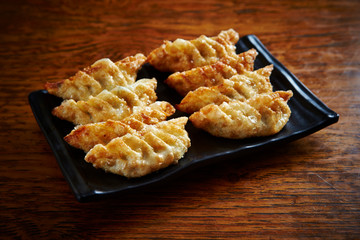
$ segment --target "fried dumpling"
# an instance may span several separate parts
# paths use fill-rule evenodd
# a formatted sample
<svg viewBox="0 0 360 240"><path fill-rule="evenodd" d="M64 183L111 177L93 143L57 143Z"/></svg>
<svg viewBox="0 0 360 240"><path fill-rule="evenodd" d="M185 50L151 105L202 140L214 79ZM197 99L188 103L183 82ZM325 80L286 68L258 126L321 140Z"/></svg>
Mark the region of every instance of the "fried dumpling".
<svg viewBox="0 0 360 240"><path fill-rule="evenodd" d="M86 124L84 125L80 125L74 128L68 135L64 137L64 140L74 147L84 150L84 152L87 152L97 144L106 144L116 137L122 136L126 134L136 134L136 130L132 129L129 125L126 124L121 121L108 120L104 122Z"/></svg>
<svg viewBox="0 0 360 240"><path fill-rule="evenodd" d="M274 65L269 65L255 71L245 71L241 74L234 75L229 79L223 79L219 85L208 87L200 87L193 91L191 91L182 99L181 103L176 106L181 112L192 113L197 111L209 104L214 104L219 105L224 102L228 102L235 100L244 101L257 94L268 93L272 93L272 86L269 78Z"/></svg>
<svg viewBox="0 0 360 240"><path fill-rule="evenodd" d="M52 113L59 118L65 120L72 122L76 125L81 124L100 122L108 120L120 120L128 116L133 112L133 108L139 106L145 106L154 102L157 98L155 90L158 82L154 79L141 79L125 87L121 86L115 87L110 91L104 90L95 96L90 96L88 100L84 101L75 101L71 99L63 101L60 106L53 109Z"/></svg>
<svg viewBox="0 0 360 240"><path fill-rule="evenodd" d="M114 63L109 58L100 59L90 66L78 72L73 76L68 79L53 83L46 83L45 88L49 93L65 99L72 99L76 101L82 100L86 100L91 96L95 96L104 90L108 90L109 91L118 86L125 86L134 83L136 79L137 73L144 63L147 57L140 53L134 56L130 56Z"/></svg>
<svg viewBox="0 0 360 240"><path fill-rule="evenodd" d="M212 64L199 67L191 69L186 71L173 73L165 80L165 83L176 90L180 95L185 96L188 92L193 91L198 88L202 86L207 87L218 85L222 83L224 79L228 79L237 74L241 74L247 71L253 71L254 66L254 62L257 55L257 51L255 49L251 49L247 51L236 55L227 55L222 58L218 61Z"/></svg>
<svg viewBox="0 0 360 240"><path fill-rule="evenodd" d="M147 60L152 66L161 71L170 72L185 71L197 67L212 64L219 60L221 58L228 55L235 55L236 46L235 45L239 39L239 34L232 29L220 32L216 37L207 37L203 35L190 41L182 39L177 39L173 42L169 41L165 41L160 47L155 49L148 55Z"/></svg>
<svg viewBox="0 0 360 240"><path fill-rule="evenodd" d="M220 105L210 104L200 109L200 111L193 113L189 118L195 127L200 128L215 136L220 137L238 139L272 135L278 133L285 125L288 122L291 112L287 102L292 97L292 91L279 91L268 94L259 94L243 102L237 101L224 102Z"/></svg>
<svg viewBox="0 0 360 240"><path fill-rule="evenodd" d="M168 166L172 164L176 164L184 155L190 146L190 139L185 129L185 125L188 120L186 116L165 121L160 122L154 125L149 125L139 134L126 134L121 137L115 138L105 145L101 144L96 145L86 154L85 159L87 162L92 163L94 167L103 169L108 172L121 175L129 178L140 177Z"/></svg>
<svg viewBox="0 0 360 240"><path fill-rule="evenodd" d="M75 127L68 135L64 137L64 140L74 147L79 148L87 152L97 144L101 144L105 145L113 139L117 137L120 137L128 133L131 134L137 134L137 131L141 130L147 125L153 125L165 120L175 112L175 108L170 103L163 101L158 101L148 106L137 107L132 114L121 121L110 120L103 122L86 124Z"/></svg>

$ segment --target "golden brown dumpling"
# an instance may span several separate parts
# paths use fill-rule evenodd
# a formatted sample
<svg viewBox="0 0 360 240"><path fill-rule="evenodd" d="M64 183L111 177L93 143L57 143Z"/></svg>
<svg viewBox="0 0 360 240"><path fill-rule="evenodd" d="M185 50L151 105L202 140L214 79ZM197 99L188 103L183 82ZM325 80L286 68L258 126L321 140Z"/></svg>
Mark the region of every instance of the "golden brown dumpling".
<svg viewBox="0 0 360 240"><path fill-rule="evenodd" d="M72 77L68 79L53 83L46 83L45 88L49 93L65 99L72 99L76 101L82 100L86 100L91 96L95 96L104 90L108 90L109 91L118 86L125 86L134 83L136 79L137 73L144 63L147 57L140 53L133 56L128 57L114 63L109 59L105 58L97 61L92 65L78 72Z"/></svg>
<svg viewBox="0 0 360 240"><path fill-rule="evenodd" d="M166 72L175 72L188 70L197 67L212 64L219 60L221 58L228 55L235 55L235 45L239 39L239 34L232 29L220 32L218 36L212 37L207 37L203 35L190 41L182 39L178 39L173 42L169 41L165 41L162 45L151 52L148 56L147 61L158 70Z"/></svg>
<svg viewBox="0 0 360 240"><path fill-rule="evenodd" d="M274 65L270 65L256 71L245 71L241 74L237 74L228 79L223 79L219 85L210 87L200 87L195 90L188 93L176 107L180 110L187 113L192 113L199 110L203 107L209 104L214 104L219 105L223 102L228 102L235 100L244 101L257 94L268 93L272 93L272 86L269 78Z"/></svg>
<svg viewBox="0 0 360 240"><path fill-rule="evenodd" d="M75 101L71 99L63 101L61 105L53 109L52 113L61 119L69 121L75 124L85 124L105 121L110 119L113 120L121 120L124 118L129 116L133 111L134 107L148 105L154 102L157 98L155 90L157 85L156 79L140 79L134 83L126 86L119 86L114 88L110 91L104 90L95 96L90 96L88 100L84 101Z"/></svg>
<svg viewBox="0 0 360 240"><path fill-rule="evenodd" d="M288 122L291 112L287 102L292 95L292 91L278 91L268 94L259 94L243 102L234 100L235 101L225 102L219 105L211 104L202 108L197 112L193 113L189 118L195 127L200 128L215 136L220 137L238 139L272 135L278 133L285 125Z"/></svg>
<svg viewBox="0 0 360 240"><path fill-rule="evenodd" d="M165 121L160 122L154 125L148 125L138 134L126 134L121 137L115 138L105 145L101 144L96 145L86 154L85 159L87 162L92 163L94 167L104 169L105 171L131 178L143 176L176 163L184 156L190 146L190 139L185 129L185 125L188 119L186 116Z"/></svg>
<svg viewBox="0 0 360 240"><path fill-rule="evenodd" d="M254 62L257 55L257 51L255 49L251 49L246 52L242 53L238 55L229 55L225 56L218 61L213 64L203 66L191 69L187 71L172 73L164 82L176 90L180 95L185 96L188 92L193 91L202 86L207 87L218 85L222 83L224 79L228 79L235 75L244 73L246 71L253 71L254 66Z"/></svg>

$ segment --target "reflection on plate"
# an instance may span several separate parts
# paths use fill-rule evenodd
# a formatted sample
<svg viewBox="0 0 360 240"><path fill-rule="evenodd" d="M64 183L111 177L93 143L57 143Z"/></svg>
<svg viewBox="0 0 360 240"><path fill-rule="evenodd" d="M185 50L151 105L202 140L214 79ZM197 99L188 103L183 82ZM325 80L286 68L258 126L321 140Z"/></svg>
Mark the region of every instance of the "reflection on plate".
<svg viewBox="0 0 360 240"><path fill-rule="evenodd" d="M163 181L171 177L177 176L185 170L189 170L227 158L235 158L253 151L277 144L284 144L309 135L338 121L339 116L324 104L303 85L300 81L269 53L256 36L250 35L241 38L237 44L237 53L243 52L254 47L259 53L255 62L255 70L273 63L274 69L270 79L275 90L292 90L294 95L288 103L292 111L290 120L281 132L273 136L240 140L233 140L214 137L192 126L190 122L186 125L192 144L185 156L177 164L158 171L147 176L135 179L129 179L96 169L84 161L84 152L68 145L63 139L73 128L72 124L52 116L51 110L61 104L62 99L49 94L44 90L33 91L29 96L29 101L36 119L51 147L64 176L71 187L78 201L82 202L149 186ZM158 100L168 101L173 104L179 103L181 99L174 90L167 87L163 82L169 74L159 72L147 64L139 71L138 78L150 77L156 77L159 81L157 90ZM172 117L177 117L182 114L178 112Z"/></svg>

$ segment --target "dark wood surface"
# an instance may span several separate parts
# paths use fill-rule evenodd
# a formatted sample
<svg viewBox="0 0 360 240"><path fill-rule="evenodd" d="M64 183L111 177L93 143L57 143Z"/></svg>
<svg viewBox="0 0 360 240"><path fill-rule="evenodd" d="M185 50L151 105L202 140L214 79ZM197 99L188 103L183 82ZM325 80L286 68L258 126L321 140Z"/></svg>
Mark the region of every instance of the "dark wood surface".
<svg viewBox="0 0 360 240"><path fill-rule="evenodd" d="M360 2L355 0L331 1L214 1L76 1L13 1L0 1L0 153L0 239L23 239L215 239L360 239L360 11ZM78 70L106 56L114 61L139 52L147 54L166 39L171 40L178 38L192 39L202 34L212 36L228 28L234 28L240 35L255 34L273 54L328 106L340 115L339 122L300 140L249 156L245 159L233 159L195 170L156 188L128 194L111 199L88 203L77 202L62 174L53 154L30 109L27 98L30 92L41 89L46 81L57 81L71 76Z"/></svg>

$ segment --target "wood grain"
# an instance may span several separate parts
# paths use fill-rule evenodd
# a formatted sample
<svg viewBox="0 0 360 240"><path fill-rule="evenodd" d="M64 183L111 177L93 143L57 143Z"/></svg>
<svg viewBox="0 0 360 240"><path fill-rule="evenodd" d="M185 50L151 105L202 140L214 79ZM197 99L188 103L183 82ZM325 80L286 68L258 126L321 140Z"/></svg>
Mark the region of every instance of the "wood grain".
<svg viewBox="0 0 360 240"><path fill-rule="evenodd" d="M206 0L202 1L181 0L177 1L45 1L35 0L23 1L14 0L0 2L0 129L0 200L0 238L5 239L247 239L360 239L360 28L359 1L300 1L280 0L265 2L255 0L235 1ZM64 79L101 58L106 57L116 60L140 52L147 54L165 40L180 38L190 39L203 34L210 36L229 28L234 28L240 35L255 34L276 57L325 103L340 115L339 122L305 138L271 150L260 152L242 159L235 159L215 164L189 173L158 187L106 200L84 204L76 201L58 166L49 146L33 116L27 100L28 93L43 88L44 82Z"/></svg>

